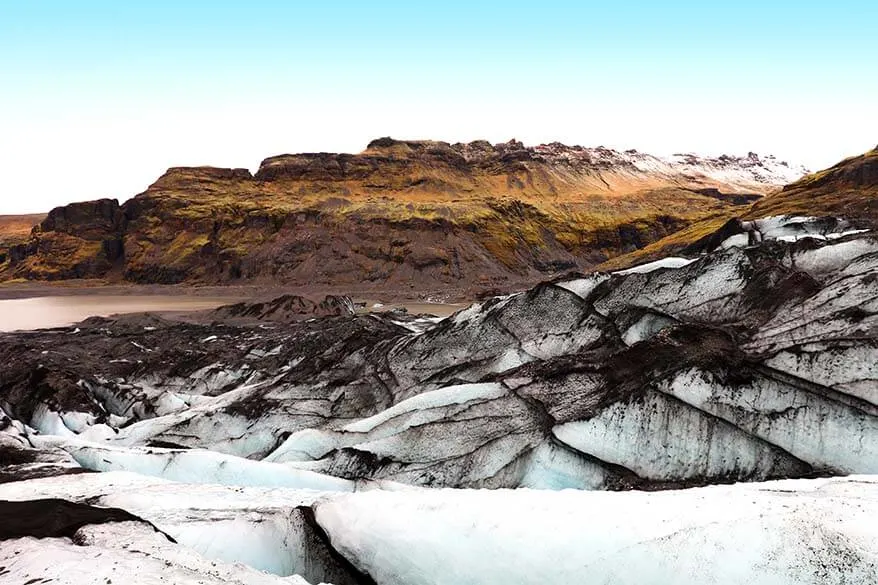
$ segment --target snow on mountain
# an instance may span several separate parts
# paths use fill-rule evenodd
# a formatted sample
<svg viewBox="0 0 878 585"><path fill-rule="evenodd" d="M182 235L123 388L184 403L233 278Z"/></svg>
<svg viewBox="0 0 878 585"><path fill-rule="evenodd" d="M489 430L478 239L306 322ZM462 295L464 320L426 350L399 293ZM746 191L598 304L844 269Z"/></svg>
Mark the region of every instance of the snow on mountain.
<svg viewBox="0 0 878 585"><path fill-rule="evenodd" d="M665 180L671 184L687 185L722 186L726 189L735 189L739 192L764 193L797 180L810 172L803 166L781 161L771 155L761 156L752 152L744 156L723 155L716 157L701 156L694 154L676 154L669 156L658 156L631 150L620 151L604 147L568 146L557 142L535 146L529 149L536 161L543 161L556 168L568 168L577 172L587 172L602 176L609 186L627 178L632 181L648 178L653 182ZM509 148L508 145L498 145L494 148Z"/></svg>
<svg viewBox="0 0 878 585"><path fill-rule="evenodd" d="M732 185L744 192L752 191L761 193L773 185L785 185L793 182L810 172L803 166L780 161L771 155L761 156L752 152L745 156L724 155L714 158L690 154L677 154L667 157L651 155L633 150L619 151L602 147L593 148L569 147L556 143L534 147L535 152L553 162L566 160L573 164L588 164L601 169L630 169L631 173L642 173L679 181L682 176L689 181Z"/></svg>

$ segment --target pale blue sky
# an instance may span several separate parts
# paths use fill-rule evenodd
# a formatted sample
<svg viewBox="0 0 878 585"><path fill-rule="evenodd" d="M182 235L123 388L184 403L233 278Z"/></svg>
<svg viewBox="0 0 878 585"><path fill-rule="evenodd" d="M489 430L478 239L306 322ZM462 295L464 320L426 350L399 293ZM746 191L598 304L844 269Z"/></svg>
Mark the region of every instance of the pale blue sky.
<svg viewBox="0 0 878 585"><path fill-rule="evenodd" d="M878 42L878 3L862 1L808 2L492 2L308 2L230 1L70 2L0 0L0 213L38 212L69 201L110 196L125 199L147 187L167 166L207 164L256 168L262 158L287 151L359 151L374 137L505 140L515 137L529 144L551 141L630 148L661 154L688 151L710 154L772 153L816 169L878 144Z"/></svg>

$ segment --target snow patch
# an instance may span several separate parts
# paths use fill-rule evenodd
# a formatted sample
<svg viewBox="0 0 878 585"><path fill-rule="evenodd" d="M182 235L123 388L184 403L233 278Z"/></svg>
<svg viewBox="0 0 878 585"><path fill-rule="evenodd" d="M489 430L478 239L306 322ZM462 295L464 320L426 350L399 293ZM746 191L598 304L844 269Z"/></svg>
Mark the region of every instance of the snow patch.
<svg viewBox="0 0 878 585"><path fill-rule="evenodd" d="M611 277L607 274L601 273L593 273L583 278L556 283L556 285L572 292L581 298L586 299L597 286Z"/></svg>
<svg viewBox="0 0 878 585"><path fill-rule="evenodd" d="M689 265L697 259L692 259L680 257L668 257L624 270L614 272L613 274L622 275L647 273L661 269L676 269Z"/></svg>
<svg viewBox="0 0 878 585"><path fill-rule="evenodd" d="M406 413L431 409L478 400L488 400L500 397L507 393L507 389L497 383L487 383L485 384L468 384L448 387L423 393L403 401L396 405L374 416L349 424L343 428L344 431L358 433L368 433L391 419Z"/></svg>

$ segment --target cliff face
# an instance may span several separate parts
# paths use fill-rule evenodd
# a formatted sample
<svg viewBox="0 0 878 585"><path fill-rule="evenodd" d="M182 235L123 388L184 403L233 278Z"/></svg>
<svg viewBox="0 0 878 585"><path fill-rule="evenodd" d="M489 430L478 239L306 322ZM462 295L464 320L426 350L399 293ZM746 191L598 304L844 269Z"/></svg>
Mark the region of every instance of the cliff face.
<svg viewBox="0 0 878 585"><path fill-rule="evenodd" d="M46 216L45 214L33 214L29 215L0 215L0 267L8 260L9 249L14 246L27 242L34 226L38 225Z"/></svg>
<svg viewBox="0 0 878 585"><path fill-rule="evenodd" d="M638 249L705 217L735 215L749 203L801 175L803 170L757 155L708 159L685 154L662 159L633 151L621 152L551 144L529 148L516 141L495 145L482 141L460 144L426 141L398 141L387 138L373 141L362 154L305 154L276 156L265 160L253 176L247 169L171 168L146 191L121 205L109 200L76 204L53 210L27 243L12 248L7 263L0 265L0 278L54 279L100 277L146 283L224 283L244 281L310 285L440 288L451 285L489 289L538 280L557 272L592 267L612 257Z"/></svg>
<svg viewBox="0 0 878 585"><path fill-rule="evenodd" d="M11 267L27 267L22 271L12 270L14 274L29 278L66 279L99 277L107 275L123 258L123 234L125 230L125 217L117 200L103 199L95 201L76 203L54 209L34 229L28 241L9 247L7 264Z"/></svg>

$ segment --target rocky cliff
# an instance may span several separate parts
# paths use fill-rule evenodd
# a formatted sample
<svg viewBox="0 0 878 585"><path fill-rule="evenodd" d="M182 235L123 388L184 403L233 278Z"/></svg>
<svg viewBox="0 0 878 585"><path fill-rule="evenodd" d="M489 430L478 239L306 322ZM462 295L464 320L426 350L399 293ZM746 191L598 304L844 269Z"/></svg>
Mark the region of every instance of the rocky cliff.
<svg viewBox="0 0 878 585"><path fill-rule="evenodd" d="M31 233L34 227L38 225L47 216L44 214L33 214L31 215L0 215L0 265L5 264L9 258L9 249L14 246L20 245L26 243L30 238Z"/></svg>
<svg viewBox="0 0 878 585"><path fill-rule="evenodd" d="M121 205L111 200L75 204L51 211L26 243L16 246L0 269L0 278L53 279L97 277L145 283L203 283L264 282L322 286L443 287L452 284L485 289L536 281L554 273L591 267L617 255L636 250L706 217L735 215L755 200L802 175L805 170L755 155L709 159L688 155L660 158L632 151L546 145L527 147L516 141L495 145L482 141L464 144L423 141L398 141L387 138L373 141L362 154L286 154L266 159L254 176L246 169L172 168L144 192Z"/></svg>

